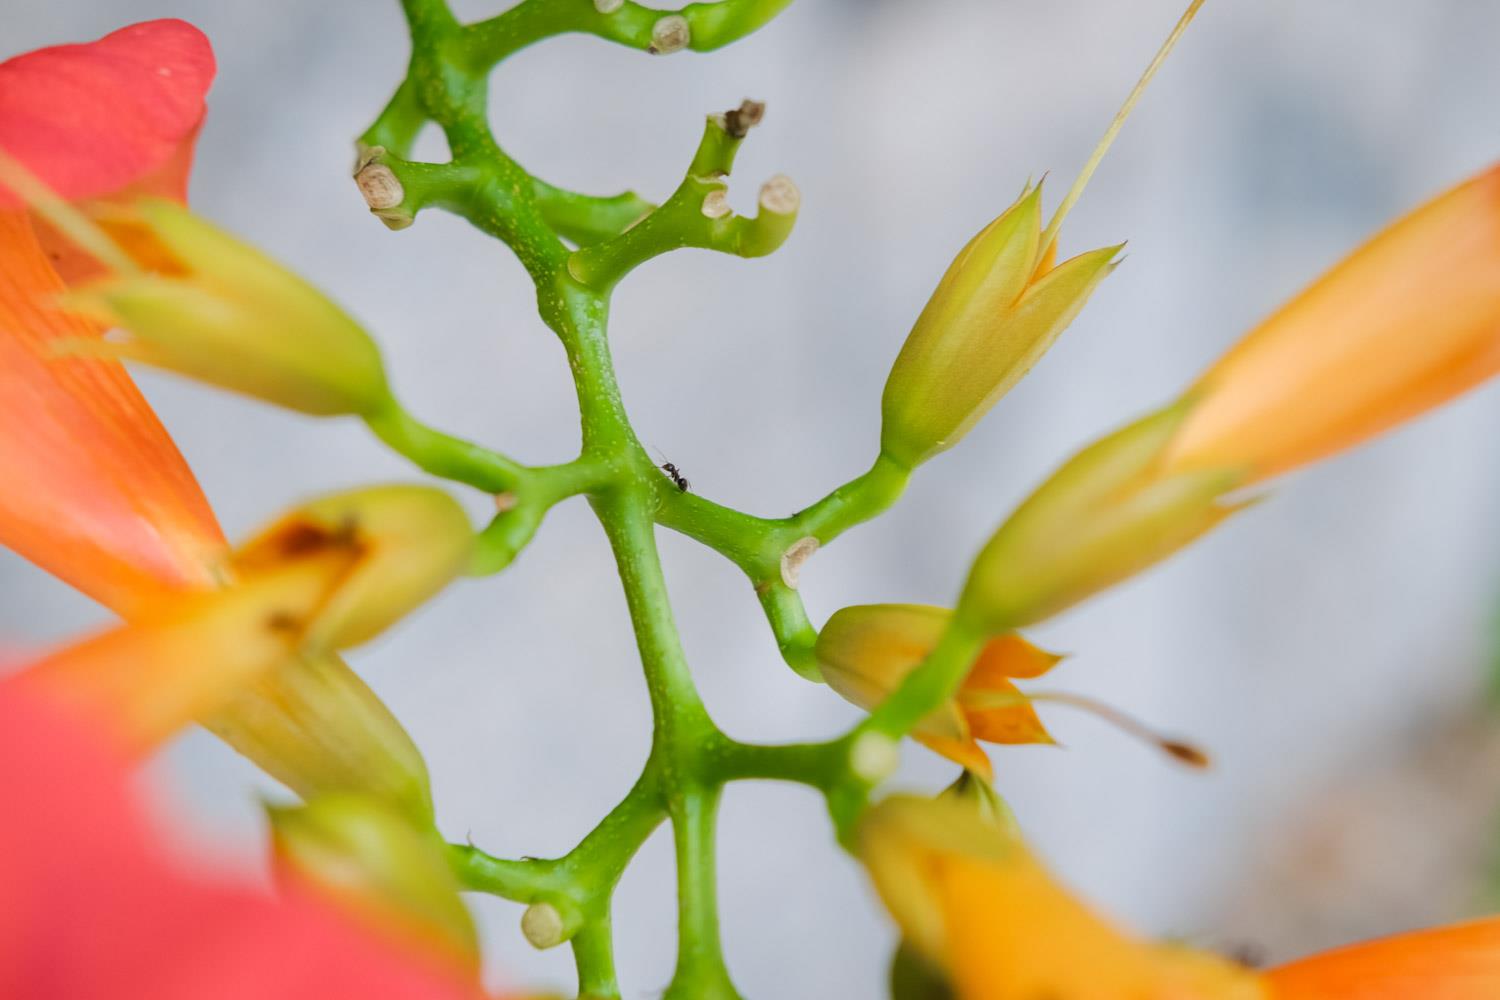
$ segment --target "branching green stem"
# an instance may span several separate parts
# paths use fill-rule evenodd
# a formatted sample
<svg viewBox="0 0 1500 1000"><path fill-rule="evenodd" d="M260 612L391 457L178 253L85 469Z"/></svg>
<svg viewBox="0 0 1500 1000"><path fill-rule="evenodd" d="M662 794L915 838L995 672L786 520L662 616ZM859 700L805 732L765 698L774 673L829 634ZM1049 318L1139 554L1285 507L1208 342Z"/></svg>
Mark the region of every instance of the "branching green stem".
<svg viewBox="0 0 1500 1000"><path fill-rule="evenodd" d="M872 732L898 738L930 710L922 706L949 693L970 637L956 630L887 705L847 736L827 743L763 746L733 741L716 727L696 690L673 617L655 538L657 524L688 534L732 559L751 578L787 662L809 679L820 676L813 652L816 635L795 588L798 558L893 504L910 472L882 454L868 471L792 517L765 520L678 490L662 475L633 432L616 382L606 333L609 291L632 268L658 254L690 245L748 257L771 252L787 237L796 215L797 190L781 177L763 187L757 217L737 218L723 199L734 156L759 106L711 118L682 185L659 207L629 193L602 198L563 190L531 176L498 146L487 124L488 73L499 61L542 38L581 31L650 51L717 48L763 25L790 0L723 0L660 12L627 1L606 14L591 0L525 0L486 22L462 26L442 0L402 0L414 43L407 77L362 139L357 178L373 211L394 229L406 226L427 206L450 210L511 247L536 283L540 314L565 347L583 425L581 455L562 466L529 467L421 424L396 405L366 421L383 441L426 471L496 495L499 512L480 537L473 573L496 572L509 564L534 534L549 508L568 496L586 495L614 554L655 717L651 751L640 777L620 803L571 852L557 859L502 860L469 845L449 847L450 862L465 888L555 910L576 962L581 996L619 998L610 934L612 894L627 865L658 825L670 822L677 858L679 923L677 968L665 994L671 1000L733 1000L737 995L722 957L715 894L715 826L723 787L734 780L765 779L802 783L824 794L841 839L845 843L878 775L859 773L857 743ZM407 160L419 130L430 121L443 129L453 155L447 164Z"/></svg>

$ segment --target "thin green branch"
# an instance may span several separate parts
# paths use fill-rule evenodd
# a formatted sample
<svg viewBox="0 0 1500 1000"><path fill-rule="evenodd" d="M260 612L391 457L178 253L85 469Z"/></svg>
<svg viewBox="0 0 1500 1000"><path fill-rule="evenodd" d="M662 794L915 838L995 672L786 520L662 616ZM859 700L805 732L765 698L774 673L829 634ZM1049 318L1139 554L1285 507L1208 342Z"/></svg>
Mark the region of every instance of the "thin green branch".
<svg viewBox="0 0 1500 1000"><path fill-rule="evenodd" d="M808 617L800 593L779 580L772 580L757 586L756 592L783 659L795 672L806 679L817 682L822 680L822 672L814 652L817 632Z"/></svg>
<svg viewBox="0 0 1500 1000"><path fill-rule="evenodd" d="M403 157L409 155L416 138L429 119L418 97L416 85L408 78L403 81L376 120L361 136L358 142L361 154L369 147L381 147Z"/></svg>
<svg viewBox="0 0 1500 1000"><path fill-rule="evenodd" d="M717 785L707 788L692 788L683 793L671 813L677 862L679 926L677 963L672 980L664 994L664 1000L740 1000L723 959L717 911L715 849L716 821L721 789Z"/></svg>
<svg viewBox="0 0 1500 1000"><path fill-rule="evenodd" d="M536 178L534 182L536 199L543 216L557 233L580 247L588 247L619 235L654 210L656 206L633 192L626 192L610 197L588 195L566 190Z"/></svg>
<svg viewBox="0 0 1500 1000"><path fill-rule="evenodd" d="M383 411L366 417L366 425L381 441L431 475L472 486L487 493L498 494L517 489L526 478L528 472L524 466L492 450L434 429L418 421L398 405L392 405Z"/></svg>
<svg viewBox="0 0 1500 1000"><path fill-rule="evenodd" d="M800 197L791 181L783 177L774 178L761 189L758 214L751 218L737 216L727 203L727 182L736 154L750 124L759 119L760 107L749 102L738 111L708 117L700 144L682 184L662 205L613 239L575 251L568 259L568 272L583 285L599 291L608 291L626 274L649 259L685 246L708 249L748 258L768 255L782 244L793 229ZM730 115L743 115L747 122L740 128L731 123Z"/></svg>
<svg viewBox="0 0 1500 1000"><path fill-rule="evenodd" d="M689 4L677 10L649 8L628 0L623 3L595 2L591 0L525 0L513 8L470 27L470 43L476 65L488 69L523 48L546 37L566 33L584 33L654 54L668 54L685 49L706 52L728 45L761 28L788 6L792 0L721 0Z"/></svg>

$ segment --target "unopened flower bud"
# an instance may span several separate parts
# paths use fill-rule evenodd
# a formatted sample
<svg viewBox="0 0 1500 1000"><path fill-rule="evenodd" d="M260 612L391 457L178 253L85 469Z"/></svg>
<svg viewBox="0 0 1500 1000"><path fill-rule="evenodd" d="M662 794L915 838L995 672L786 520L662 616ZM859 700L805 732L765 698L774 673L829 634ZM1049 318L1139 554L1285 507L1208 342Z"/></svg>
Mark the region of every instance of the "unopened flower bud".
<svg viewBox="0 0 1500 1000"><path fill-rule="evenodd" d="M957 612L976 626L996 633L1038 622L1158 562L1199 537L1242 506L1222 503L1221 497L1240 483L1237 472L1215 469L1172 474L1161 471L1162 456L1187 410L1179 405L1150 415L1084 449L1061 467L1026 500L997 531L975 560Z"/></svg>
<svg viewBox="0 0 1500 1000"><path fill-rule="evenodd" d="M304 881L358 918L373 923L396 935L422 943L445 956L474 967L478 960L477 936L470 916L459 894L460 887L445 859L443 845L434 830L417 826L385 805L357 795L322 796L301 807L268 809L276 859L283 875Z"/></svg>
<svg viewBox="0 0 1500 1000"><path fill-rule="evenodd" d="M1277 311L1214 365L1187 393L1195 405L1178 432L1165 462L1172 469L1232 468L1243 471L1248 482L1264 479L1348 448L1447 401L1500 372L1500 166L1495 166L1399 219Z"/></svg>
<svg viewBox="0 0 1500 1000"><path fill-rule="evenodd" d="M135 206L159 253L164 250L171 266L167 271L117 273L87 285L67 297L69 307L121 328L125 335L86 348L149 364L288 408L313 415L368 414L388 405L390 394L379 353L369 336L343 311L306 282L256 250L212 226L175 203L148 199Z"/></svg>
<svg viewBox="0 0 1500 1000"><path fill-rule="evenodd" d="M233 564L238 572L254 572L256 568L324 548L347 549L357 552L357 561L313 620L300 624L305 646L311 651L346 648L368 640L427 600L464 570L473 547L473 529L461 506L442 490L426 486L392 485L360 489L320 498L291 511L235 552Z"/></svg>
<svg viewBox="0 0 1500 1000"><path fill-rule="evenodd" d="M243 690L226 708L202 720L208 729L305 800L332 793L356 792L383 803L415 822L431 823L433 812L429 774L422 756L405 729L363 680L334 654L297 657Z"/></svg>
<svg viewBox="0 0 1500 1000"><path fill-rule="evenodd" d="M882 401L882 450L909 469L956 443L999 399L1027 373L1083 308L1092 292L1116 264L1119 245L1091 251L1054 266L1051 253L1041 246L1040 186L1028 188L1018 201L968 243L946 272L905 342L888 378Z"/></svg>

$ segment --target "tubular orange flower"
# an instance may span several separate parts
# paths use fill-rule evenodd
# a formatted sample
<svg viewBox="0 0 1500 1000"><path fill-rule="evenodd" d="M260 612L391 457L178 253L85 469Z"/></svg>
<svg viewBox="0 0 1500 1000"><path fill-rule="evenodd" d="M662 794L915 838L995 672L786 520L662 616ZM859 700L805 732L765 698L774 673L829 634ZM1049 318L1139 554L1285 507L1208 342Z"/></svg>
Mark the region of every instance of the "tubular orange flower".
<svg viewBox="0 0 1500 1000"><path fill-rule="evenodd" d="M213 583L211 567L224 546L218 526L190 470L122 367L100 359L56 357L57 341L99 337L98 326L57 312L55 305L66 286L52 262L58 246L46 245L12 192L0 185L0 422L10 431L0 438L0 476L13 487L0 494L0 542L126 616L141 612L164 593ZM67 198L90 199L143 189L181 196L215 60L203 34L182 21L157 21L125 28L93 43L40 50L0 63L0 148Z"/></svg>
<svg viewBox="0 0 1500 1000"><path fill-rule="evenodd" d="M1053 879L1007 822L989 822L972 805L947 797L935 801L897 795L871 808L858 829L858 850L880 894L924 965L947 980L957 1000L1031 1000L1042 996L1084 1000L1491 1000L1500 994L1500 917L1392 937L1315 955L1259 974L1217 956L1181 946L1146 942L1100 917Z"/></svg>
<svg viewBox="0 0 1500 1000"><path fill-rule="evenodd" d="M296 622L312 617L356 560L357 552L347 549L321 552L266 571L240 585L221 590L197 592L155 609L150 619L119 626L93 638L69 646L30 666L8 682L67 707L71 714L110 734L118 746L133 754L154 748L193 720L221 709L234 692L269 674L295 655L300 636Z"/></svg>
<svg viewBox="0 0 1500 1000"><path fill-rule="evenodd" d="M1266 977L1275 1000L1487 1000L1500 996L1500 916L1370 941L1314 955L1270 971Z"/></svg>
<svg viewBox="0 0 1500 1000"><path fill-rule="evenodd" d="M1255 329L1197 382L1187 396L1195 403L1164 463L1169 471L1215 467L1241 470L1248 481L1260 480L1341 451L1439 405L1500 373L1500 166L1496 166L1414 210L1368 242Z"/></svg>
<svg viewBox="0 0 1500 1000"><path fill-rule="evenodd" d="M1182 947L1144 943L1097 916L1054 881L1019 838L1005 828L985 822L972 808L955 801L893 797L872 808L858 829L858 849L881 896L913 946L932 966L946 974L959 1000L1035 1000L1040 997L1097 1000L1272 1000L1255 974L1221 958Z"/></svg>
<svg viewBox="0 0 1500 1000"><path fill-rule="evenodd" d="M187 723L224 712L230 717L230 733L247 732L251 747L267 753L300 791L316 785L316 777L353 779L360 790L385 790L412 814L430 821L425 769L399 729L390 748L364 756L353 774L346 774L348 747L327 763L318 758L322 740L303 741L297 724L242 715L244 692L288 669L296 678L335 651L366 642L442 588L467 562L473 531L459 504L437 488L389 485L322 498L284 516L233 554L225 566L226 586L160 601L147 612L101 637L70 647L22 672L17 683L41 690L115 732L135 752L152 747ZM340 686L310 700L330 706L315 718L330 723L333 733L380 735L384 712L375 712ZM304 683L294 678L277 685L301 695ZM343 675L324 669L316 677L337 683ZM284 699L300 709L303 699Z"/></svg>
<svg viewBox="0 0 1500 1000"><path fill-rule="evenodd" d="M975 661L957 697L925 720L912 735L935 751L980 774L990 776L991 763L977 741L1005 744L1053 743L1029 701L1011 681L1043 676L1063 658L1034 646L1018 634L1008 633L988 642ZM845 608L835 613L820 632L815 649L826 683L845 699L871 710L895 690L906 675L922 663L938 641L952 614L948 609L916 605L871 605Z"/></svg>
<svg viewBox="0 0 1500 1000"><path fill-rule="evenodd" d="M107 230L106 250L115 245L150 269L172 260L121 208L145 194L182 200L206 92L214 73L213 51L200 31L184 22L167 19L122 29L97 42L44 49L0 63L0 156L21 164L6 175L74 201L85 225L35 225L9 188L0 184L0 424L0 472L12 486L0 496L0 545L7 546L133 621L178 614L183 593L227 582L227 548L205 497L173 444L123 368L114 360L58 353L57 342L98 340L99 325L56 308L65 286L100 275L100 260L74 242L100 224ZM144 746L216 706L222 709L198 720L303 797L327 790L365 790L417 817L431 818L429 781L421 755L388 709L335 654L300 655L273 672L236 671L192 657L164 657L149 674L164 682L121 689L138 671L110 669L109 663L130 660L172 637L125 630L54 658L72 664L72 677L91 662L98 690L77 689L72 695L116 711L112 725L131 745ZM205 607L196 628L230 621L245 599L227 595L223 607Z"/></svg>

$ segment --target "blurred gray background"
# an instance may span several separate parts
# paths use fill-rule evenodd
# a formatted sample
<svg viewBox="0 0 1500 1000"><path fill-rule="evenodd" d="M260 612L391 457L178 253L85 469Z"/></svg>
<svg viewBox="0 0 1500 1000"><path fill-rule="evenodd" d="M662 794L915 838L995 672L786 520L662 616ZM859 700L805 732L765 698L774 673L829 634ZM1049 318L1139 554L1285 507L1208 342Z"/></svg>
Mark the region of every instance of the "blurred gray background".
<svg viewBox="0 0 1500 1000"><path fill-rule="evenodd" d="M1301 475L1191 552L1040 630L1041 641L1075 654L1054 678L1212 748L1217 769L1189 775L1086 717L1048 716L1067 749L996 750L998 782L1057 871L1107 910L1148 930L1216 946L1256 945L1275 957L1454 915L1475 907L1500 790L1500 744L1480 705L1491 608L1500 585L1499 393L1490 388L1359 452ZM613 335L621 378L643 439L681 467L698 491L760 513L786 514L867 466L876 442L880 385L906 330L957 247L1042 171L1060 194L1179 11L1179 0L801 0L764 32L715 55L656 58L577 36L523 52L494 77L493 118L501 143L537 174L579 189L664 196L682 175L705 114L757 96L770 112L743 152L731 198L748 209L762 178L786 171L806 196L797 231L781 253L757 263L686 251L645 266L617 294ZM895 512L819 555L803 576L815 620L846 604L880 600L950 602L973 551L1019 497L1074 447L1171 395L1246 328L1386 219L1499 156L1500 5L1463 0L1213 0L1150 92L1063 234L1065 252L1129 238L1128 258L1049 357L960 447L930 463ZM205 28L221 59L193 189L198 209L288 261L345 303L381 340L403 398L423 418L538 463L570 458L578 439L562 353L534 315L528 281L504 249L438 212L393 235L369 217L348 176L352 143L400 78L407 48L396 3L373 0L4 0L3 52L97 36L130 21L176 14ZM554 511L534 544L502 578L464 583L353 660L408 724L429 758L446 832L502 854L563 852L627 789L648 746L648 706L605 544L581 501ZM857 868L833 847L817 797L800 788L740 784L729 791L722 831L722 906L730 966L746 995L787 999L879 996L893 934ZM413 474L348 421L314 422L148 372L140 376L233 536L305 494ZM856 711L784 668L739 573L704 549L662 536L676 611L708 706L735 736L771 740L833 735ZM270 791L245 763L201 733L183 739L152 774L152 789L196 826L200 851L262 864L257 794ZM616 918L626 996L648 997L668 982L674 945L670 845L658 835L624 881ZM0 552L0 636L8 647L39 647L105 620L98 608ZM567 952L532 953L515 930L519 906L480 898L495 983L572 984ZM953 769L911 746L899 782L935 789ZM495 0L464 0L468 18L502 9Z"/></svg>

